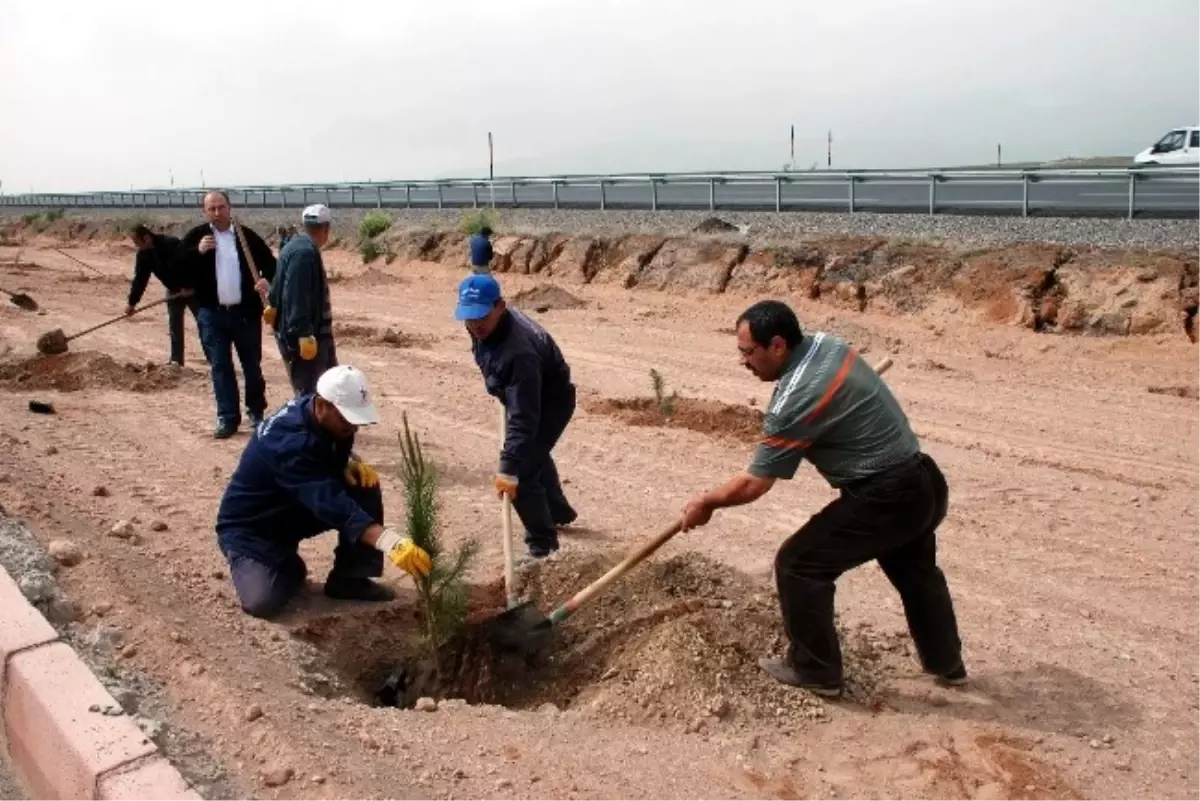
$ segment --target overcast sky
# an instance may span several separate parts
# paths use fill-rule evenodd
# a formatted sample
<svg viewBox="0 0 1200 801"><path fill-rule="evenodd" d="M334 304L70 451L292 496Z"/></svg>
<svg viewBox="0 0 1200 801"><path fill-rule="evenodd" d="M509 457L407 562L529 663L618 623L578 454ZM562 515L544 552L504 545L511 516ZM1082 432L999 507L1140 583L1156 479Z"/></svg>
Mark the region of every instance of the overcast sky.
<svg viewBox="0 0 1200 801"><path fill-rule="evenodd" d="M833 167L912 167L990 163L1003 143L1005 161L1100 155L1131 156L1174 127L1200 121L1200 12L1196 0L603 0L464 0L179 2L0 0L0 175L5 193L166 186L220 185L487 175L487 131L495 134L497 174L781 168L789 159L789 125L796 125L796 166L825 165L827 129L833 129Z"/></svg>

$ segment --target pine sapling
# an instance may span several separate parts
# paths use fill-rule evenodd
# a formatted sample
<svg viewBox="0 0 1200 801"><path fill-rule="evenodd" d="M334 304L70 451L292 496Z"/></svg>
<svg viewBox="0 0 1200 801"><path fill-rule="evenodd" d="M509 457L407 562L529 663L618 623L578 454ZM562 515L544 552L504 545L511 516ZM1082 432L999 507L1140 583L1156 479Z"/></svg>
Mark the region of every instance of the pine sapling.
<svg viewBox="0 0 1200 801"><path fill-rule="evenodd" d="M403 431L399 436L402 454L401 473L405 492L407 532L412 541L430 555L433 569L426 578L414 579L426 627L422 640L432 665L437 669L440 648L461 631L465 623L468 609L469 589L465 576L479 548L477 540L471 539L461 544L452 552L446 550L441 540L439 528L438 475L435 467L425 460L418 436L410 432L407 415L402 414Z"/></svg>
<svg viewBox="0 0 1200 801"><path fill-rule="evenodd" d="M659 413L664 416L671 416L675 411L675 404L678 398L678 392L673 390L669 396L665 391L665 381L663 377L655 368L650 368L650 375Z"/></svg>

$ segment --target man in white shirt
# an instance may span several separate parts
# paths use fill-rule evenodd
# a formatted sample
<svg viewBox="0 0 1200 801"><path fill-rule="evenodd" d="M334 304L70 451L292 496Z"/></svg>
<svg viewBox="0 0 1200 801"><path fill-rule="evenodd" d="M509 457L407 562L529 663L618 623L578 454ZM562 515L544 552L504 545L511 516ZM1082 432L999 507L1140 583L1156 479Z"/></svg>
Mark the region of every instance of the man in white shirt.
<svg viewBox="0 0 1200 801"><path fill-rule="evenodd" d="M277 259L263 239L252 229L239 224L258 274L257 280L250 267L233 223L229 199L225 192L211 191L204 196L204 212L209 221L191 229L183 238L179 252L180 265L193 282L201 338L211 361L211 376L217 408L217 426L213 436L220 439L232 436L240 426L239 389L233 362L233 350L237 352L245 382L245 406L250 425L257 428L267 407L265 384L261 368L263 302L275 273Z"/></svg>

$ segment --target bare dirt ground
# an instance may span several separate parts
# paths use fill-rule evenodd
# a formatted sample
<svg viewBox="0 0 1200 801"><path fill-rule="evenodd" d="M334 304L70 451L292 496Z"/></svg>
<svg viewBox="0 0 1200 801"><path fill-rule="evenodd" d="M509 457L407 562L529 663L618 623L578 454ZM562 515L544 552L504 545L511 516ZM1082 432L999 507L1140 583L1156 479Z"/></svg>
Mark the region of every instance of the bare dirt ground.
<svg viewBox="0 0 1200 801"><path fill-rule="evenodd" d="M7 266L16 249L0 247L0 287L34 295L45 315L0 304L0 351L11 348L0 382L0 504L42 540L71 539L86 557L56 577L85 615L71 627L81 632L120 630L123 666L163 683L173 725L195 732L227 772L220 785L261 798L416 797L1062 797L1196 797L1198 793L1197 350L1183 336L1084 338L962 323L935 310L911 319L838 311L791 297L807 327L841 333L874 358L896 358L888 378L952 486L940 553L958 609L972 685L962 692L936 689L910 661L901 604L879 569L869 564L839 581L838 607L857 691L847 702L826 703L770 685L752 668L756 657L779 646L770 575L776 545L833 495L810 469L751 507L720 512L708 527L676 538L601 602L568 620L561 675L551 665L493 686L498 705L444 702L433 713L364 705L370 679L415 628L409 579L389 571L403 598L391 610L358 611L310 600L278 624L254 620L239 611L212 529L219 498L247 437L212 441L213 401L192 319L188 318L188 368L168 381L143 365L166 360L165 313L159 308L73 341L58 390L29 359L38 334L59 326L69 334L121 312L133 254L123 245L94 244L71 251L107 274L98 278L37 243L24 247L26 268ZM569 288L587 306L536 313L562 344L585 399L556 454L580 523L563 537L564 552L530 578L543 610L560 601L676 515L690 495L746 465L751 448L737 428L730 434L630 419L616 400L649 396L652 367L683 397L760 410L771 389L739 368L729 326L750 299L729 294L707 297L589 285ZM347 253L328 258L344 277L332 288L341 359L368 372L384 422L360 435L359 450L384 473L387 511L394 520L404 507L395 471L400 413L405 410L443 474L442 504L448 540L475 535L485 544L475 580L493 586L502 569L497 504L487 488L496 457L496 416L452 312L459 269L400 262L364 272ZM266 334L264 364L273 408L288 397L279 357ZM333 551L331 535L304 544L313 582L322 580ZM508 295L537 286L537 276L501 276ZM135 538L107 536L117 520L132 520ZM30 399L53 401L57 415L30 414ZM724 425L722 415L698 414L696 428Z"/></svg>

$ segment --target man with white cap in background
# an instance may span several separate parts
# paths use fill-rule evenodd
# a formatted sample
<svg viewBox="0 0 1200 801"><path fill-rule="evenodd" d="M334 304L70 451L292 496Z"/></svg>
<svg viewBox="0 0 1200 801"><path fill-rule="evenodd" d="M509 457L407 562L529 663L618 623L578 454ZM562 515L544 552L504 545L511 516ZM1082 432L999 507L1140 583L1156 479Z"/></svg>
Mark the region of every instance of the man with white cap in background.
<svg viewBox="0 0 1200 801"><path fill-rule="evenodd" d="M266 419L250 438L221 501L215 527L220 548L230 566L232 580L243 610L254 617L271 618L304 587L308 568L297 550L300 542L333 529L339 533L333 565L323 588L330 598L381 602L395 598L393 590L372 580L383 574L383 555L414 577L429 575L431 556L398 531L384 525L382 496L377 473L352 453L357 427L379 422L364 374L352 366L342 364L320 375L314 393L300 394Z"/></svg>
<svg viewBox="0 0 1200 801"><path fill-rule="evenodd" d="M329 286L320 250L330 239L332 217L329 208L320 203L305 208L302 214L303 231L290 239L280 252L278 268L268 298L273 313L267 320L275 327L275 338L288 373L291 385L296 395L314 392L318 377L338 363L332 329L332 312Z"/></svg>

